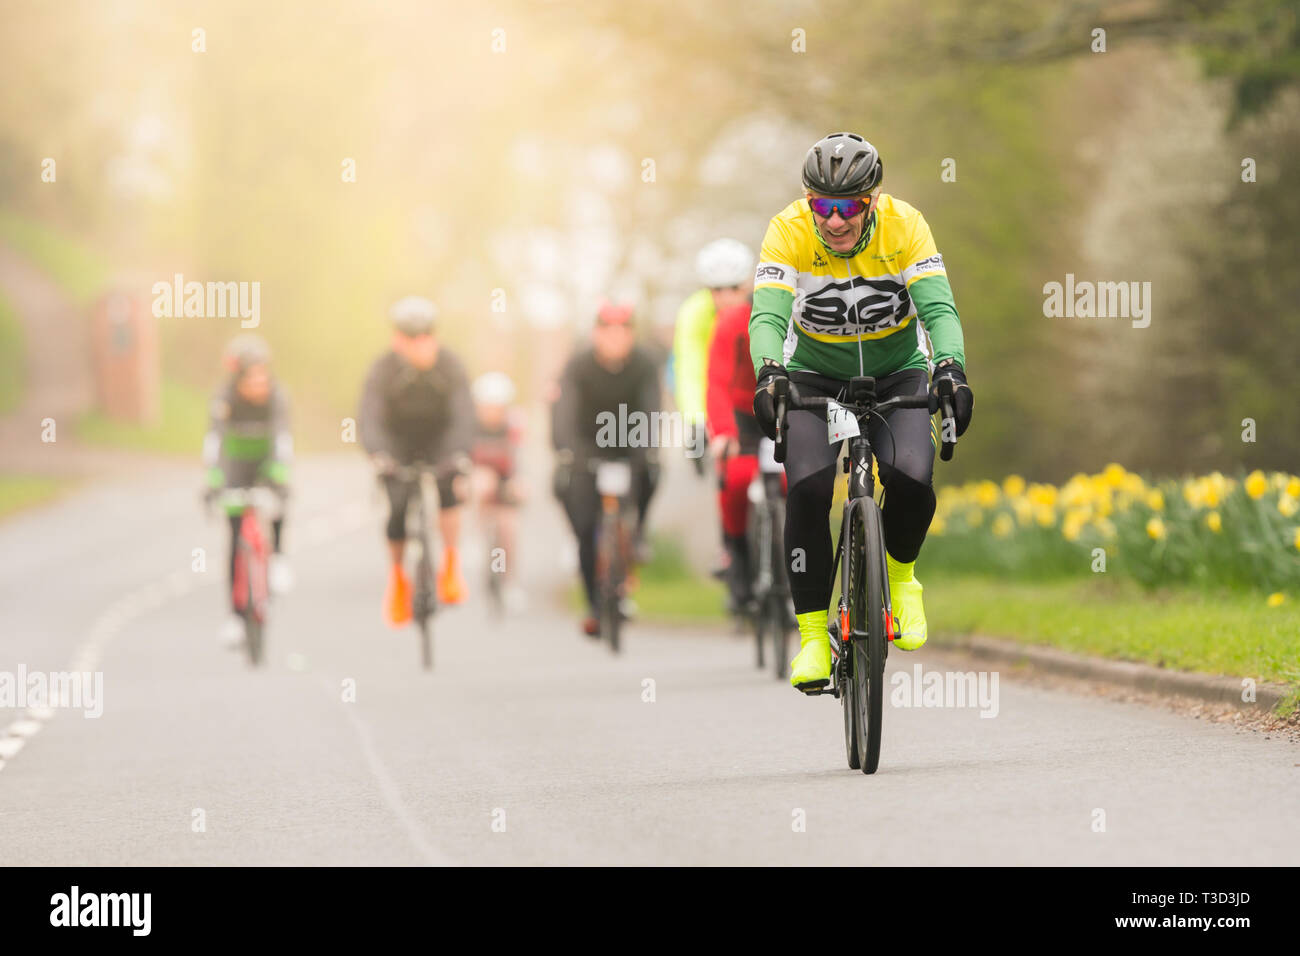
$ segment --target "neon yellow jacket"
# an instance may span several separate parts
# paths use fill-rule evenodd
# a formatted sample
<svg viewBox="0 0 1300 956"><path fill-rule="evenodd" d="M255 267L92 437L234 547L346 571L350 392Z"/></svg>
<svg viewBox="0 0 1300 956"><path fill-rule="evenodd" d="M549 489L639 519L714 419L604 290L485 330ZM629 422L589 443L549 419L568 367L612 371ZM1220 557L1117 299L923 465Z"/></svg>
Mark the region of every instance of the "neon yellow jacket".
<svg viewBox="0 0 1300 956"><path fill-rule="evenodd" d="M716 321L716 312L711 291L704 287L687 298L679 310L676 321L673 346L674 362L675 396L677 406L685 422L704 423L707 415L706 394L709 350Z"/></svg>

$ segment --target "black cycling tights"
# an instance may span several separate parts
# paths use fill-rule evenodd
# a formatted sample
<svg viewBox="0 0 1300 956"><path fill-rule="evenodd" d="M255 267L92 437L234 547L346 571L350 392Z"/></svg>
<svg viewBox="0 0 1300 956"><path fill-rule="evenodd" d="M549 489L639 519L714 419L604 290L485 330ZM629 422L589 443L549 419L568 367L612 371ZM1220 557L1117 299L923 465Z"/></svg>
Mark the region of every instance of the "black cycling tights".
<svg viewBox="0 0 1300 956"><path fill-rule="evenodd" d="M578 542L580 570L590 613L594 616L597 608L596 579L597 537L601 507L595 476L582 462L572 473L562 504ZM657 487L657 470L649 468L642 463L634 463L634 487L633 494L636 504L636 533L639 541L643 532L647 509Z"/></svg>
<svg viewBox="0 0 1300 956"><path fill-rule="evenodd" d="M833 562L830 513L836 476L839 472L843 444L829 445L825 417L820 411L790 411L787 421L788 451L786 466L788 489L785 535L786 552L792 556L791 587L796 613L828 609L833 589L830 578ZM870 416L868 432L884 491L883 526L887 552L897 561L910 562L917 558L935 510L935 495L932 484L934 450L929 413L924 409L895 409L887 414L888 429L877 416ZM877 378L877 396L881 400L900 395L921 395L929 391L926 371L915 369ZM825 394L834 397L847 383L795 371L790 377L804 394ZM797 549L802 549L803 561L793 560Z"/></svg>
<svg viewBox="0 0 1300 956"><path fill-rule="evenodd" d="M418 485L411 481L404 480L392 475L385 475L383 481L389 504L389 514L385 530L387 540L391 542L405 541L407 537L407 513L410 502L419 494ZM454 475L450 470L444 469L437 472L436 481L438 490L440 511L445 511L457 506L459 502L454 493L453 479Z"/></svg>

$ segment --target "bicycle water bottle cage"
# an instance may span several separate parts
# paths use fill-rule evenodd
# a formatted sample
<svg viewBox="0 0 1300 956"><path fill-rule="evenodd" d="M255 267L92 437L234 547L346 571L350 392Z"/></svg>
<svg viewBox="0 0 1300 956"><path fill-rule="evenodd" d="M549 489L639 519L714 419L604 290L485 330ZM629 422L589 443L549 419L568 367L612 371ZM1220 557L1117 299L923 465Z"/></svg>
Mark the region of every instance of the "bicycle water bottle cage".
<svg viewBox="0 0 1300 956"><path fill-rule="evenodd" d="M874 402L876 394L876 379L871 376L854 376L849 380L848 391L848 397L851 402L864 403Z"/></svg>

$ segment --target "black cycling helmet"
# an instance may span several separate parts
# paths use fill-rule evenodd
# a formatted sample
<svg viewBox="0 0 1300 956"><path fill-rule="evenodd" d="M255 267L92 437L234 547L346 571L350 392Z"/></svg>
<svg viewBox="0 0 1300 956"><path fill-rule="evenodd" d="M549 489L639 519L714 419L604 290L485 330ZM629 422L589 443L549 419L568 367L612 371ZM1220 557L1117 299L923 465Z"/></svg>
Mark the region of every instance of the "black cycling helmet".
<svg viewBox="0 0 1300 956"><path fill-rule="evenodd" d="M880 183L883 177L883 164L875 147L859 135L848 132L836 132L828 135L814 144L808 152L804 162L802 180L805 188L829 196L858 196L868 193Z"/></svg>

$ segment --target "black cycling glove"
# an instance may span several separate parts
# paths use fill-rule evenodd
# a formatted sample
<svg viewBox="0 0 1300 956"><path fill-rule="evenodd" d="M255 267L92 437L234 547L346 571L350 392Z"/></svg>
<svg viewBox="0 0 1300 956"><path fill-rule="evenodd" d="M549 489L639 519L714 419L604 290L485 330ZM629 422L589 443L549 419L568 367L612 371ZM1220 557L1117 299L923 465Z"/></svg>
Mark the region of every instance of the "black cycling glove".
<svg viewBox="0 0 1300 956"><path fill-rule="evenodd" d="M954 359L946 359L935 367L931 383L930 393L933 398L950 397L953 405L957 436L964 434L970 423L973 411L973 394L967 382L963 367Z"/></svg>
<svg viewBox="0 0 1300 956"><path fill-rule="evenodd" d="M765 358L756 378L756 387L753 410L758 423L763 433L770 439L776 439L776 414L775 399L771 385L776 378L789 378L787 369L782 365L769 358Z"/></svg>

